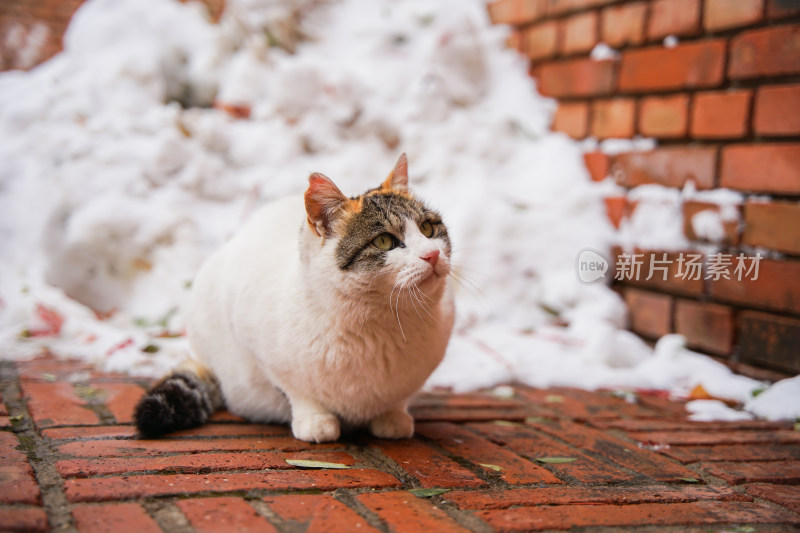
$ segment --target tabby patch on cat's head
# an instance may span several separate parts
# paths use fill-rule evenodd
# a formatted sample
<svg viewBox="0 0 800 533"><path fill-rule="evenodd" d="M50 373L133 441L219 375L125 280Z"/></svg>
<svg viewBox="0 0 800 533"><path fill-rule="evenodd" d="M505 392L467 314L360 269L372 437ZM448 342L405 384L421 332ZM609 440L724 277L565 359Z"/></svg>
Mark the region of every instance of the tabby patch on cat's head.
<svg viewBox="0 0 800 533"><path fill-rule="evenodd" d="M369 190L361 196L346 198L330 179L319 173L312 174L309 179L309 187L305 194L306 210L310 227L321 239L337 238L335 261L341 270L356 271L374 271L387 265L388 253L396 248L405 248L407 234L419 235L424 226L427 239L441 239L445 255L449 256L450 244L446 229L439 214L414 197L408 188L407 158L403 153L388 177L377 187Z"/></svg>

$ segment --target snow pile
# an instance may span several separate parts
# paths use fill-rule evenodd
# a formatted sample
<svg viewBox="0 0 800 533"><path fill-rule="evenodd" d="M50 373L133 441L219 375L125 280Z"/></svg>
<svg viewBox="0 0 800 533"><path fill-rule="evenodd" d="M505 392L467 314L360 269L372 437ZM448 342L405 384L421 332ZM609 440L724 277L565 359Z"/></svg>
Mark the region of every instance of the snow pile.
<svg viewBox="0 0 800 533"><path fill-rule="evenodd" d="M87 359L106 369L158 376L186 356L180 309L199 263L234 231L259 203L304 190L308 173L319 170L332 177L346 194L357 194L379 183L402 150L409 155L412 187L443 212L454 242L459 318L448 356L428 384L462 390L516 380L538 386L658 388L684 392L701 383L712 394L745 402L761 384L732 374L723 366L683 348L680 338L666 338L653 350L625 329L625 307L619 297L604 285L580 283L574 267L583 249L606 250L621 239L607 221L602 200L608 185L591 183L583 167L580 145L548 131L554 103L537 97L523 60L503 48L504 30L489 26L481 0L404 1L376 0L230 0L220 25L208 24L199 4L162 0L90 0L78 11L65 38L65 52L31 72L0 74L0 245L4 251L0 272L0 346L7 357L28 357L47 349L60 355ZM663 204L659 216L674 217L674 203L644 191L642 200ZM640 243L653 222L634 223L628 238ZM653 242L675 241L676 235L653 235Z"/></svg>

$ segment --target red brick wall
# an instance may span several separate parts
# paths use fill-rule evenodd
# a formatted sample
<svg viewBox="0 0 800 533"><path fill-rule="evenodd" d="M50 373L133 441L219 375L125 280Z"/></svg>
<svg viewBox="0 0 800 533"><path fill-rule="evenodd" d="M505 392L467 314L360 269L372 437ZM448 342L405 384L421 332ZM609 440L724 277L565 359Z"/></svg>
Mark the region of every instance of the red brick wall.
<svg viewBox="0 0 800 533"><path fill-rule="evenodd" d="M530 58L530 69L542 94L559 100L553 128L576 139L652 137L659 143L652 152L611 156L598 152L585 154L587 167L595 181L610 176L627 189L647 182L680 188L691 178L699 189L729 188L746 195L738 209L739 220L725 224L724 253L753 255L753 247L763 247L771 257L762 260L757 281L703 279L688 282L679 278L626 281L618 286L629 305L632 330L649 339L674 331L686 335L690 347L728 359L791 372L800 372L800 60L800 0L496 0L488 6L493 22L512 26L509 45ZM617 225L636 208L623 196L606 199L610 218ZM688 221L701 210L716 209L713 204L689 201L684 203L685 233L692 244L700 244ZM588 54L600 41L619 51L619 59L593 61ZM664 46L663 39L672 34L680 41L672 49ZM641 250L646 258L654 251Z"/></svg>
<svg viewBox="0 0 800 533"><path fill-rule="evenodd" d="M61 39L73 14L84 0L1 0L0 5L0 70L29 69L50 58L61 50Z"/></svg>
<svg viewBox="0 0 800 533"><path fill-rule="evenodd" d="M16 69L27 70L47 60L62 50L62 39L72 15L86 0L0 0L0 71ZM225 0L200 0L207 5L211 20L219 20L225 5Z"/></svg>

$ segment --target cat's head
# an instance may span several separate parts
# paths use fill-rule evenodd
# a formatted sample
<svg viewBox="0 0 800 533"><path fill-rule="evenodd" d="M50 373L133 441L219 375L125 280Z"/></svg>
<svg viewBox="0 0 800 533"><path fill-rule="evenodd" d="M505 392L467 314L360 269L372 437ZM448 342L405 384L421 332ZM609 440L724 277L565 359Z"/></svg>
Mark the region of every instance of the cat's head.
<svg viewBox="0 0 800 533"><path fill-rule="evenodd" d="M450 258L451 246L446 227L439 213L431 209L413 195L408 188L407 158L403 153L388 177L377 187L357 197L347 198L329 178L319 173L312 174L304 197L309 229L312 236L327 253L327 257L335 266L338 279L352 282L353 286L368 287L372 290L421 290L426 296L441 291L450 270Z"/></svg>

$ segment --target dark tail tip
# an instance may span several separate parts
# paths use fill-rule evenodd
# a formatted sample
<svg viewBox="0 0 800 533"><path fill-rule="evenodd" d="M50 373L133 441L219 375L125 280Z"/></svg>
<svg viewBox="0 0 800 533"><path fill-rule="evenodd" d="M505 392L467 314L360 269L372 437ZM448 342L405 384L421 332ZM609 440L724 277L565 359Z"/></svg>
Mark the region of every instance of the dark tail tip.
<svg viewBox="0 0 800 533"><path fill-rule="evenodd" d="M141 398L134 411L134 420L140 436L147 438L158 437L170 432L199 426L205 423L213 411L215 407L203 382L194 375L182 373L175 373L163 380Z"/></svg>

